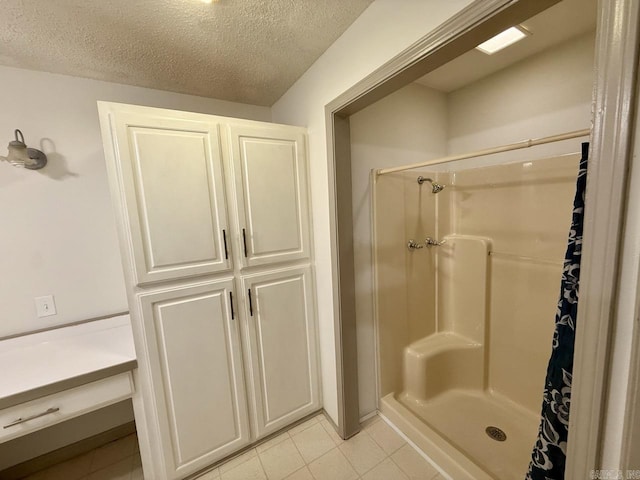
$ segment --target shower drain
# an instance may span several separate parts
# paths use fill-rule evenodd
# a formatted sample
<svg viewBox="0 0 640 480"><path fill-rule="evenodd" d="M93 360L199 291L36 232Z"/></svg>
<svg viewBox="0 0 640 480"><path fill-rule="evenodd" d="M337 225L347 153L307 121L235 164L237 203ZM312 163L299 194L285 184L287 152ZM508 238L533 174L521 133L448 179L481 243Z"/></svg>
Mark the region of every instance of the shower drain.
<svg viewBox="0 0 640 480"><path fill-rule="evenodd" d="M500 442L504 441L508 438L507 437L504 431L497 427L493 426L488 426L485 430L486 434L492 439Z"/></svg>

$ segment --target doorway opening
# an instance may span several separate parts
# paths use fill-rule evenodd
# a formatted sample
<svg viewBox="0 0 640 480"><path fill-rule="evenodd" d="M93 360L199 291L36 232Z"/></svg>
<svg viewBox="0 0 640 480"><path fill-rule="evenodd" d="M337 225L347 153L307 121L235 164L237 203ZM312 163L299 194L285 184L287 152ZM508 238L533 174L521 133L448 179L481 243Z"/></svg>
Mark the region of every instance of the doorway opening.
<svg viewBox="0 0 640 480"><path fill-rule="evenodd" d="M554 129L541 118L536 118L537 127L527 128L521 124L527 122L526 110L542 108L540 104L528 105L519 104L521 116L515 119L503 115L504 125L491 124L491 115L483 118L482 100L477 90L484 84L484 88L496 87L493 77L517 66L517 61L506 62L491 71L490 64L499 64L497 57L477 68L469 69L465 58L476 54L473 48L479 43L512 25L532 21L535 27L535 19L549 15L555 17L558 10L576 8L578 2L565 0L561 2L487 2L481 5L473 4L426 38L422 44L396 58L339 98L327 106L329 137L333 147L330 152L333 169L335 212L333 226L336 234L337 252L335 263L339 271L340 287L336 295L337 345L339 371L339 393L342 399L339 415L341 433L346 437L358 431L358 418L369 408L380 408L375 402L389 393L385 379L382 352L371 348L364 353L361 348L362 340L357 338L356 317L360 322L362 309L369 310L372 319L375 303L358 297L361 290L354 279L363 277L362 262L366 264L367 246L362 244L360 234L367 236L367 225L362 226L362 212L357 209L367 201L368 174L363 180L362 171L419 161L426 158L435 158L449 154L488 147L522 139L553 134L588 127L591 121L591 96L581 87L578 111L573 112L574 125L565 116ZM610 126L611 130L606 130L607 118L602 114L593 118L592 153L596 166L592 168L587 202L601 205L607 212L607 221L614 227L605 234L600 231L586 231L584 240L592 249L586 253L582 281L590 289L593 285L610 292L615 292L616 269L607 267L604 276L594 274L602 257L610 265L616 265L618 240L621 222L620 211L624 201L625 169L626 157L606 166L596 160L608 149L617 148L629 140L629 132ZM617 63L621 69L625 53L623 48L614 53L607 37L616 9L633 10L627 1L619 1L599 8L598 39L596 44L595 11L582 25L572 24L577 29L563 38L548 39L563 30L557 28L539 37L548 42L536 52L530 52L520 59L540 57L545 51L557 54L560 49L572 59L571 51L589 51L591 64ZM414 108L416 95L421 96L431 107L422 110L423 129L416 127L416 122L408 121L409 125L398 125L394 132L382 127L377 133L370 131L378 141L400 131L406 136L413 127L417 143L424 142L419 152L412 157L404 142L394 150L387 149L377 166L359 162L359 158L372 158L364 147L359 150L354 147L354 137L367 130L367 114L386 116L382 105L398 100L394 108ZM602 388L606 363L606 342L601 335L609 333L611 315L603 320L600 316L595 322L599 327L585 332L577 341L578 345L597 345L598 355L590 361L601 374L598 378L583 379L579 388L586 400L574 410L579 410L572 431L589 430L593 433L585 441L573 442L578 453L571 456L575 461L581 454L586 469L597 462L593 451L598 442L597 428L593 429L595 422L584 413L597 414L602 404ZM595 103L619 98L605 88L603 78L597 78L595 84ZM535 158L578 150L574 140L573 148L568 150L560 144L549 147L540 147L534 152ZM611 296L603 295L586 299L597 311L611 313ZM380 362L372 382L370 371L362 375L362 357L375 356ZM437 168L430 172L417 171L415 176L434 177L438 183L447 184L448 179L440 178L448 169ZM394 355L395 372L386 376L397 382L402 376L397 367L407 361L400 355ZM375 390L373 406L370 397L358 402L358 383L350 380L361 376L360 392ZM627 26L625 40L631 43L637 34L636 26ZM447 188L433 204L446 208ZM473 167L509 162L504 159L498 161L489 159L483 164L475 160ZM491 109L494 113L511 105L501 105L498 97ZM435 121L439 111L444 116L457 116L457 120ZM435 241L441 241L438 231L445 232L445 226L434 225ZM402 282L408 291L416 284L405 275ZM579 374L586 366L578 353L576 359ZM617 188L620 193L616 198L605 198L612 188ZM620 77L618 72L617 83L620 89L630 88ZM589 88L594 84L593 69L587 72ZM583 66L575 71L582 76L587 69ZM437 280L434 280L434 299L437 299ZM413 98L402 105L402 95ZM414 84L420 78L432 84ZM380 329L378 324L378 345L382 346ZM452 218L450 213L441 213L440 218ZM475 109L469 107L475 100L480 107ZM473 123L487 128L473 130ZM438 87L446 99L438 98ZM369 253L370 271L374 257ZM363 389L362 381L369 381L369 386ZM417 195L428 196L424 188ZM393 206L386 206L387 212L393 212ZM563 96L560 100L571 102L570 98ZM549 77L543 76L542 88ZM401 350L410 345L410 341L403 344ZM482 354L484 359L488 356L486 349ZM487 131L493 133L495 137L487 136ZM576 397L574 407L581 401ZM404 197L404 193L390 198ZM548 342L544 347L547 351L550 346ZM526 155L519 160L528 161ZM426 326L420 323L418 330ZM374 292L370 289L369 300ZM384 330L385 338L390 331ZM459 130L451 135L455 127ZM434 323L439 322L436 314Z"/></svg>

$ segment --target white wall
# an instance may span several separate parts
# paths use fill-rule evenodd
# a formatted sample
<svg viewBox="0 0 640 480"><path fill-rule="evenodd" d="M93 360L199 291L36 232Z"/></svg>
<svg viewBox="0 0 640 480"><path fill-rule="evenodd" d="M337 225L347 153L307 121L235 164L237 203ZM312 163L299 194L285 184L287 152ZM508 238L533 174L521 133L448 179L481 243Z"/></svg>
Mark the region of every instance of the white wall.
<svg viewBox="0 0 640 480"><path fill-rule="evenodd" d="M335 355L331 255L330 246L328 180L324 106L335 98L467 5L472 0L375 0L371 5L343 34L272 107L273 120L277 122L306 126L309 133L310 167L317 283L324 408L335 422L338 418L336 370Z"/></svg>
<svg viewBox="0 0 640 480"><path fill-rule="evenodd" d="M449 94L448 98L449 116L449 131L448 154L457 154L506 144L531 138L542 137L590 127L592 90L594 77L594 55L595 35L593 32L576 38L535 55ZM538 158L552 154L579 151L580 139L576 139L488 157L471 159L444 167L478 166L517 159Z"/></svg>
<svg viewBox="0 0 640 480"><path fill-rule="evenodd" d="M127 310L127 303L103 157L96 103L97 99L270 121L270 109L266 108L47 73L0 67L0 155L6 155L6 144L13 139L13 129L21 128L27 144L46 151L50 162L43 170L33 171L15 168L6 162L0 162L0 273L1 337ZM54 294L58 315L37 319L33 297Z"/></svg>
<svg viewBox="0 0 640 480"><path fill-rule="evenodd" d="M373 291L370 169L424 161L445 155L447 142L447 112L446 95L419 84L414 83L390 95L350 117L353 212L354 263L355 269L359 399L361 417L375 410L377 406L375 368L375 338L373 308Z"/></svg>

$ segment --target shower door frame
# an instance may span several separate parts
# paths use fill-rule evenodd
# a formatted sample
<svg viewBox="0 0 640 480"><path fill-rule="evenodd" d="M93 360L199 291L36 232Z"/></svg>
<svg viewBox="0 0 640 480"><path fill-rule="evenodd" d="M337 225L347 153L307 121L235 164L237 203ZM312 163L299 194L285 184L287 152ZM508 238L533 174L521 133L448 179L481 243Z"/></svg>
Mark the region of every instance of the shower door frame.
<svg viewBox="0 0 640 480"><path fill-rule="evenodd" d="M589 472L600 467L604 429L605 395L608 387L612 332L615 322L625 212L627 205L627 186L634 115L635 83L637 77L640 4L636 0L598 0L598 11L593 98L593 119L584 229L580 303L574 367L572 405L566 478L589 478ZM349 116L408 84L477 45L481 41L554 5L561 0L482 0L474 2L339 96L325 107L329 184L331 243L338 398L338 432L346 439L359 431L355 311L355 275L353 263L353 237Z"/></svg>

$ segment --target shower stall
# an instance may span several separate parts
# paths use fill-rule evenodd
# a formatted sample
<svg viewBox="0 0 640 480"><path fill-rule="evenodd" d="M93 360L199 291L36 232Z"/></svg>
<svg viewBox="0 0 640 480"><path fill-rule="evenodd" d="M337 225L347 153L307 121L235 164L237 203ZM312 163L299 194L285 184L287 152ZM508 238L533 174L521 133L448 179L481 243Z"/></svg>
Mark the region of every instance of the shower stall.
<svg viewBox="0 0 640 480"><path fill-rule="evenodd" d="M393 172L383 175L372 174L375 300L378 365L379 410L454 479L524 479L538 429L546 368L549 358L560 282L580 155L572 154L472 168L473 160L444 170L442 164L430 170Z"/></svg>

